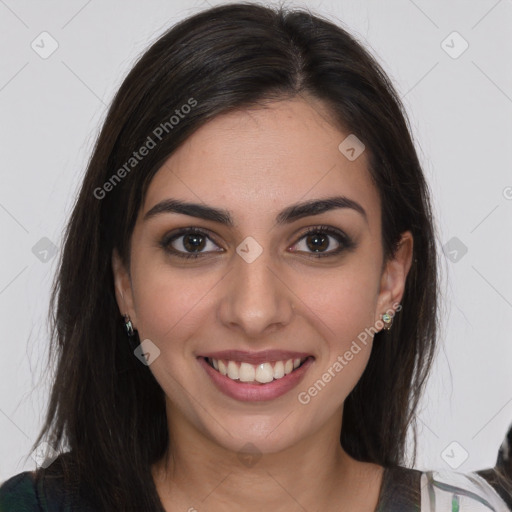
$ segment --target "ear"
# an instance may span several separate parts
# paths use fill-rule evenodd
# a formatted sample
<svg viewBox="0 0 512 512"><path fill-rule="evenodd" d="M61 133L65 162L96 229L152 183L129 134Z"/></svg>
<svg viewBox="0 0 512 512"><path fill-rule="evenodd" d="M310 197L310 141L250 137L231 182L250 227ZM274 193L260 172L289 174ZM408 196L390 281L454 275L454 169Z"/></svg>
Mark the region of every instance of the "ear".
<svg viewBox="0 0 512 512"><path fill-rule="evenodd" d="M130 275L116 249L114 249L112 255L112 266L114 278L115 292L117 302L121 315L129 314L134 330L136 328L136 316L134 307L133 294Z"/></svg>
<svg viewBox="0 0 512 512"><path fill-rule="evenodd" d="M401 300L405 289L406 278L410 269L412 263L413 249L413 237L411 231L405 231L401 236L395 256L386 262L381 278L379 297L378 296L375 322L381 319L381 315L389 310L394 311Z"/></svg>

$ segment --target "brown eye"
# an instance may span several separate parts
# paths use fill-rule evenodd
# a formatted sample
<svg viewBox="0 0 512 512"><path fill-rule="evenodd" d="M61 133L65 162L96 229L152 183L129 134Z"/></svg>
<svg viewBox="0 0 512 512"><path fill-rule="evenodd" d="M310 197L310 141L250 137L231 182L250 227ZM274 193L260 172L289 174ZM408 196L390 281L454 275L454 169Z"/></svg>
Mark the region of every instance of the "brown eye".
<svg viewBox="0 0 512 512"><path fill-rule="evenodd" d="M303 234L299 240L293 247L292 252L303 252L312 257L324 257L339 255L342 251L355 248L355 243L346 234L339 230L328 226L318 226L310 228Z"/></svg>
<svg viewBox="0 0 512 512"><path fill-rule="evenodd" d="M205 247L206 243L206 237L194 233L192 234L188 234L183 236L182 244L186 250L192 252L197 251L201 251Z"/></svg>
<svg viewBox="0 0 512 512"><path fill-rule="evenodd" d="M307 247L313 251L318 252L323 252L329 248L329 237L324 234L318 233L307 235L306 239L306 243Z"/></svg>
<svg viewBox="0 0 512 512"><path fill-rule="evenodd" d="M204 256L212 252L223 252L211 239L206 233L200 230L192 228L185 228L166 235L159 244L163 249L173 255L184 258L196 258Z"/></svg>

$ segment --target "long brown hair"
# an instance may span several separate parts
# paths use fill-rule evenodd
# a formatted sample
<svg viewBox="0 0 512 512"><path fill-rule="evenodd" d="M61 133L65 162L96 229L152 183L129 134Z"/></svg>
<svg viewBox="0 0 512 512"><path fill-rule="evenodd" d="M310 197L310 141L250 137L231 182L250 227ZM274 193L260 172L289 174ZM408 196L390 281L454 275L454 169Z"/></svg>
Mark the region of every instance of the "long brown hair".
<svg viewBox="0 0 512 512"><path fill-rule="evenodd" d="M73 461L73 479L85 488L93 490L90 498L99 510L162 510L149 469L169 447L163 392L149 370L132 354L139 341L137 334L130 343L124 331L114 293L111 254L117 248L124 262L129 264L131 232L149 182L168 157L202 125L221 113L256 105L268 99L289 99L303 92L323 101L336 124L360 138L368 151L371 175L382 202L382 241L385 259L393 255L402 232L410 230L414 237L414 252L400 311L390 332L378 332L367 368L345 402L340 444L353 458L386 466L405 465L407 429L412 426L416 437L415 413L436 350L438 281L434 231L428 189L413 143L407 117L398 95L376 60L344 29L303 9L268 8L250 2L214 7L186 19L167 31L144 53L123 82L110 107L93 152L65 234L64 246L51 300L52 339L48 363L57 365L45 423L34 447L43 439L57 450L68 451L68 459ZM155 144L143 158L132 160L134 151L149 143L148 136ZM180 111L179 121L170 119Z"/></svg>

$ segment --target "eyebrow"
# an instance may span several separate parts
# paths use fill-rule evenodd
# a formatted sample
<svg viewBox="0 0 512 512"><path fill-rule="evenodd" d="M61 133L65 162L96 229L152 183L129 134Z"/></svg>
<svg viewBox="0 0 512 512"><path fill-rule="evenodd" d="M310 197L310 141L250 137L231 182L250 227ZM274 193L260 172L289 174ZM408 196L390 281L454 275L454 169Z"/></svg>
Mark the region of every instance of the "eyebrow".
<svg viewBox="0 0 512 512"><path fill-rule="evenodd" d="M351 209L362 215L368 224L367 213L362 206L355 201L344 196L336 196L323 199L313 200L295 204L287 207L278 214L276 218L276 225L289 224L302 218L321 214L334 209L345 208ZM149 210L144 216L143 220L145 221L160 214L171 213L177 213L212 221L230 227L234 226L233 218L228 210L217 208L196 203L191 203L175 199L168 198L158 203Z"/></svg>

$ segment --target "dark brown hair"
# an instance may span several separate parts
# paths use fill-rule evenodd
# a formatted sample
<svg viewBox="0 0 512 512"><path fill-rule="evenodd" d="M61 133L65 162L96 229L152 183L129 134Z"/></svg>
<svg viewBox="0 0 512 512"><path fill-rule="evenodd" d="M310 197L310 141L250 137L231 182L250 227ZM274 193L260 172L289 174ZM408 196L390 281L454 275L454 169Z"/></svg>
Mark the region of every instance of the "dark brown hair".
<svg viewBox="0 0 512 512"><path fill-rule="evenodd" d="M163 392L148 368L132 354L139 341L137 335L130 344L124 332L114 292L111 253L116 247L125 263L129 263L131 232L150 180L170 155L203 124L220 114L302 94L321 100L338 126L356 135L366 145L371 176L380 195L382 207L382 241L385 258L393 256L402 232L410 229L414 238L413 264L408 275L400 313L396 316L391 331L376 334L371 356L361 379L345 401L341 445L353 458L386 466L405 465L406 434L411 425L416 436L415 412L436 350L438 281L435 236L427 185L418 160L404 108L388 77L367 50L342 28L310 12L240 3L215 7L183 20L160 37L140 58L122 84L113 101L98 138L65 235L64 245L51 302L53 333L49 362L57 367L45 424L34 447L43 439L56 449L68 452L74 465L73 478L92 491L95 506L100 510L162 510L149 469L168 449L168 435ZM146 156L126 167L133 155L164 124L168 129ZM186 104L193 106L176 123L169 120Z"/></svg>

